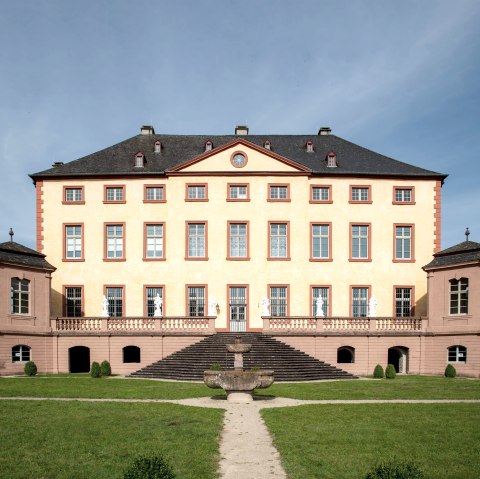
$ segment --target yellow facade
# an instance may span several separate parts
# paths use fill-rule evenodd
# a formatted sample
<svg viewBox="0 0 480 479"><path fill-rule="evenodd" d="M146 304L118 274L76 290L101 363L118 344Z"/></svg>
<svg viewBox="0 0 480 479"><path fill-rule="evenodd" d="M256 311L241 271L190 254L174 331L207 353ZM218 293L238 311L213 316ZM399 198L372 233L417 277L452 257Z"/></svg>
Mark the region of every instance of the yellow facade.
<svg viewBox="0 0 480 479"><path fill-rule="evenodd" d="M331 287L331 316L349 316L351 312L351 285L370 286L370 295L377 299L377 316L394 316L394 285L414 287L415 315L425 315L427 286L423 265L429 262L434 251L435 231L435 189L438 180L426 178L390 178L331 176L315 177L293 163L286 163L265 152L240 144L220 151L164 177L130 176L110 178L47 179L42 186L43 216L44 252L57 269L52 281L52 315L63 316L64 285L83 286L84 316L99 316L102 311L102 299L105 284L124 286L124 316L145 316L144 285L164 285L164 316L186 316L186 285L207 285L207 298L218 302L216 328L229 330L228 285L248 285L248 329L262 329L262 299L269 296L268 285L289 285L288 311L290 316L312 316L311 285L322 285ZM208 261L186 260L186 226L188 222L206 222L208 231ZM228 241L227 226L229 221L249 224L249 261L228 260ZM164 261L144 261L144 227L145 223L164 223ZM331 224L331 261L311 261L311 223ZM414 262L394 262L394 224L414 225ZM350 260L351 224L370 224L371 260L355 262ZM105 224L124 224L125 261L104 261ZM269 222L288 223L289 260L269 260ZM64 259L65 225L82 225L83 261L69 261ZM331 203L310 203L310 185L331 185ZM186 201L186 184L208 184L208 201ZM249 185L249 201L227 201L228 183ZM164 185L166 201L157 203L144 202L144 185ZM125 203L104 203L104 188L109 185L124 186ZM350 203L351 185L370 186L371 203ZM394 187L413 187L415 204L393 204ZM289 185L289 201L268 201L269 184ZM64 203L64 187L83 187L84 204ZM242 151L248 159L246 166L237 169L230 160L235 151Z"/></svg>

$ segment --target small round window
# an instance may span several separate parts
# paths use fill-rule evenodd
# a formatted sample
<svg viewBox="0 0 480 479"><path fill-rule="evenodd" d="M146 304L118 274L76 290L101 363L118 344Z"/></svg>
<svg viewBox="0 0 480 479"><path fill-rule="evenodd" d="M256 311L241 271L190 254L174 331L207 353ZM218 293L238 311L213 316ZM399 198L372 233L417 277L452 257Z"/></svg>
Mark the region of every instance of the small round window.
<svg viewBox="0 0 480 479"><path fill-rule="evenodd" d="M240 168L244 167L247 163L247 158L245 154L241 152L237 152L232 155L231 160L232 165L237 168Z"/></svg>

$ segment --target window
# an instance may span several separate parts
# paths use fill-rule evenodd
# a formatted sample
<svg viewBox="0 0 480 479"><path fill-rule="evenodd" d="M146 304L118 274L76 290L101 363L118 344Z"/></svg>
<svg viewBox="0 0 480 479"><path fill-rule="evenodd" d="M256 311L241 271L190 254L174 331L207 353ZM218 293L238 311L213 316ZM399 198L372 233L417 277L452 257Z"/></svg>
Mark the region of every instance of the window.
<svg viewBox="0 0 480 479"><path fill-rule="evenodd" d="M123 224L113 225L107 224L105 228L106 228L106 253L104 259L109 260L121 260L125 259L124 252L124 229L125 229Z"/></svg>
<svg viewBox="0 0 480 479"><path fill-rule="evenodd" d="M412 316L413 304L413 291L411 287L395 287L395 317L405 317Z"/></svg>
<svg viewBox="0 0 480 479"><path fill-rule="evenodd" d="M207 141L205 144L205 152L211 151L213 147L213 143L211 141Z"/></svg>
<svg viewBox="0 0 480 479"><path fill-rule="evenodd" d="M311 312L312 316L329 316L329 310L330 302L329 298L330 294L330 287L312 287L312 307ZM321 308L321 311L318 309Z"/></svg>
<svg viewBox="0 0 480 479"><path fill-rule="evenodd" d="M277 185L269 184L269 192L268 201L288 201L290 200L289 193L289 185Z"/></svg>
<svg viewBox="0 0 480 479"><path fill-rule="evenodd" d="M414 187L393 187L393 199L392 204L415 204L414 193Z"/></svg>
<svg viewBox="0 0 480 479"><path fill-rule="evenodd" d="M369 238L370 234L370 225L351 225L351 256L350 260L357 261L366 261L370 260L370 247L371 247Z"/></svg>
<svg viewBox="0 0 480 479"><path fill-rule="evenodd" d="M144 194L144 202L165 202L166 197L165 196L165 185L145 185Z"/></svg>
<svg viewBox="0 0 480 479"><path fill-rule="evenodd" d="M337 349L337 363L354 363L355 353L355 348L348 346L344 346Z"/></svg>
<svg viewBox="0 0 480 479"><path fill-rule="evenodd" d="M63 203L71 203L84 204L84 188L82 187L64 187L64 194Z"/></svg>
<svg viewBox="0 0 480 479"><path fill-rule="evenodd" d="M187 250L186 259L207 259L207 222L203 223L187 223Z"/></svg>
<svg viewBox="0 0 480 479"><path fill-rule="evenodd" d="M121 185L119 186L105 186L104 195L104 203L125 203L125 187Z"/></svg>
<svg viewBox="0 0 480 479"><path fill-rule="evenodd" d="M455 345L457 346L452 346L448 348L448 362L461 362L466 363L467 359L467 348L463 346L459 345Z"/></svg>
<svg viewBox="0 0 480 479"><path fill-rule="evenodd" d="M83 260L83 225L64 225L64 260Z"/></svg>
<svg viewBox="0 0 480 479"><path fill-rule="evenodd" d="M270 316L284 317L288 315L288 286L270 286Z"/></svg>
<svg viewBox="0 0 480 479"><path fill-rule="evenodd" d="M135 346L125 346L123 349L123 363L140 363L141 351L139 347Z"/></svg>
<svg viewBox="0 0 480 479"><path fill-rule="evenodd" d="M371 198L371 186L350 186L350 203L372 203Z"/></svg>
<svg viewBox="0 0 480 479"><path fill-rule="evenodd" d="M11 281L11 314L29 314L30 281L28 279L12 278Z"/></svg>
<svg viewBox="0 0 480 479"><path fill-rule="evenodd" d="M394 225L395 231L395 255L394 260L399 261L414 261L413 252L413 225Z"/></svg>
<svg viewBox="0 0 480 479"><path fill-rule="evenodd" d="M158 295L161 300L160 307L161 315L164 316L164 303L163 286L145 286L145 315L149 317L153 317L155 312L155 299Z"/></svg>
<svg viewBox="0 0 480 479"><path fill-rule="evenodd" d="M310 189L311 196L310 197L310 203L332 203L331 196L331 185L326 185L322 186L312 185Z"/></svg>
<svg viewBox="0 0 480 479"><path fill-rule="evenodd" d="M195 184L193 185L187 185L186 188L187 188L186 201L208 201L207 192L207 184Z"/></svg>
<svg viewBox="0 0 480 479"><path fill-rule="evenodd" d="M64 307L64 313L66 317L82 317L82 286L66 286L64 289L64 298L65 302Z"/></svg>
<svg viewBox="0 0 480 479"><path fill-rule="evenodd" d="M468 294L469 282L468 278L461 278L459 279L454 279L450 280L450 315L455 315L468 314Z"/></svg>
<svg viewBox="0 0 480 479"><path fill-rule="evenodd" d="M122 285L118 287L106 287L106 297L108 301L108 312L110 317L119 317L123 316L124 289Z"/></svg>
<svg viewBox="0 0 480 479"><path fill-rule="evenodd" d="M135 157L135 162L134 164L136 168L143 168L144 166L144 155L141 153L137 153L137 154Z"/></svg>
<svg viewBox="0 0 480 479"><path fill-rule="evenodd" d="M227 200L234 201L249 201L249 184L228 184L228 193Z"/></svg>
<svg viewBox="0 0 480 479"><path fill-rule="evenodd" d="M264 143L264 148L270 150L271 150L271 142L269 140L265 140Z"/></svg>
<svg viewBox="0 0 480 479"><path fill-rule="evenodd" d="M289 259L288 229L288 223L269 223L269 259Z"/></svg>
<svg viewBox="0 0 480 479"><path fill-rule="evenodd" d="M311 260L331 260L330 247L330 224L311 224Z"/></svg>
<svg viewBox="0 0 480 479"><path fill-rule="evenodd" d="M160 141L156 141L154 147L154 152L156 153L160 153L161 151L161 143Z"/></svg>
<svg viewBox="0 0 480 479"><path fill-rule="evenodd" d="M368 314L368 305L369 287L352 287L352 317L366 317Z"/></svg>
<svg viewBox="0 0 480 479"><path fill-rule="evenodd" d="M205 316L206 292L205 286L187 286L187 315L193 317L200 317Z"/></svg>
<svg viewBox="0 0 480 479"><path fill-rule="evenodd" d="M329 168L333 168L338 166L337 163L337 158L335 153L334 152L330 152L327 156L327 167Z"/></svg>
<svg viewBox="0 0 480 479"><path fill-rule="evenodd" d="M12 361L13 363L20 362L27 362L31 360L31 349L29 346L23 345L17 345L13 347L12 348Z"/></svg>
<svg viewBox="0 0 480 479"><path fill-rule="evenodd" d="M228 222L228 259L248 259L248 223L238 223Z"/></svg>
<svg viewBox="0 0 480 479"><path fill-rule="evenodd" d="M145 248L144 259L150 260L157 259L164 259L164 224L163 223L159 224L145 224Z"/></svg>
<svg viewBox="0 0 480 479"><path fill-rule="evenodd" d="M309 152L314 152L313 142L309 140L308 142L307 140L306 147L306 151Z"/></svg>

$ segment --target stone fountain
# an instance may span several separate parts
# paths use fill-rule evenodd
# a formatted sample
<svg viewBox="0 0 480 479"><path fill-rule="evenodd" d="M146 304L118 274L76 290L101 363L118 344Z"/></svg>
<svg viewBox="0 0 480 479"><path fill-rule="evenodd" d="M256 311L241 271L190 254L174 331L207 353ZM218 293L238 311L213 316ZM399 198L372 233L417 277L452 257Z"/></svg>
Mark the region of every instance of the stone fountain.
<svg viewBox="0 0 480 479"><path fill-rule="evenodd" d="M252 345L243 343L241 337L237 336L234 342L226 345L228 351L234 353L234 370L210 370L204 372L204 381L207 386L211 388L223 388L227 395L227 400L232 402L243 403L249 402L253 400L253 391L257 388L261 389L267 388L273 384L274 380L274 370L244 370L243 365L243 354L251 350Z"/></svg>

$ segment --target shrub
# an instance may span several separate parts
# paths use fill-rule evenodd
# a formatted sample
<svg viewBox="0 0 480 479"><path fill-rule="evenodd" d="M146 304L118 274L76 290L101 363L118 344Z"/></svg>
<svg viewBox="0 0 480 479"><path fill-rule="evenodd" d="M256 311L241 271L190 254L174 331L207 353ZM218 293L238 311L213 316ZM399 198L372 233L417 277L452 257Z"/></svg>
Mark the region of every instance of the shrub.
<svg viewBox="0 0 480 479"><path fill-rule="evenodd" d="M384 372L383 367L379 364L378 363L375 367L373 374L373 377L379 379L383 378L384 376Z"/></svg>
<svg viewBox="0 0 480 479"><path fill-rule="evenodd" d="M171 467L161 455L148 457L141 456L135 459L131 465L124 471L123 479L173 479L176 477Z"/></svg>
<svg viewBox="0 0 480 479"><path fill-rule="evenodd" d="M455 378L456 376L456 371L455 367L451 364L448 364L446 368L444 373L445 377L450 378Z"/></svg>
<svg viewBox="0 0 480 479"><path fill-rule="evenodd" d="M106 360L105 360L101 363L100 368L101 376L109 376L112 374L111 369L110 363Z"/></svg>
<svg viewBox="0 0 480 479"><path fill-rule="evenodd" d="M252 372L258 372L262 369L258 366L252 366L251 369Z"/></svg>
<svg viewBox="0 0 480 479"><path fill-rule="evenodd" d="M394 461L382 463L376 466L366 475L364 479L425 479L425 475L422 470L417 467L414 463Z"/></svg>
<svg viewBox="0 0 480 479"><path fill-rule="evenodd" d="M391 364L388 364L386 369L385 372L385 377L388 379L395 379L396 375L395 367Z"/></svg>
<svg viewBox="0 0 480 479"><path fill-rule="evenodd" d="M97 362L93 362L91 366L90 374L92 378L98 378L101 376L101 372L99 363Z"/></svg>
<svg viewBox="0 0 480 479"><path fill-rule="evenodd" d="M222 370L222 368L220 364L218 363L214 363L210 366L210 370L214 371L218 371Z"/></svg>
<svg viewBox="0 0 480 479"><path fill-rule="evenodd" d="M35 376L37 373L37 369L36 365L33 361L28 361L25 365L24 367L24 371L25 375L30 376Z"/></svg>

